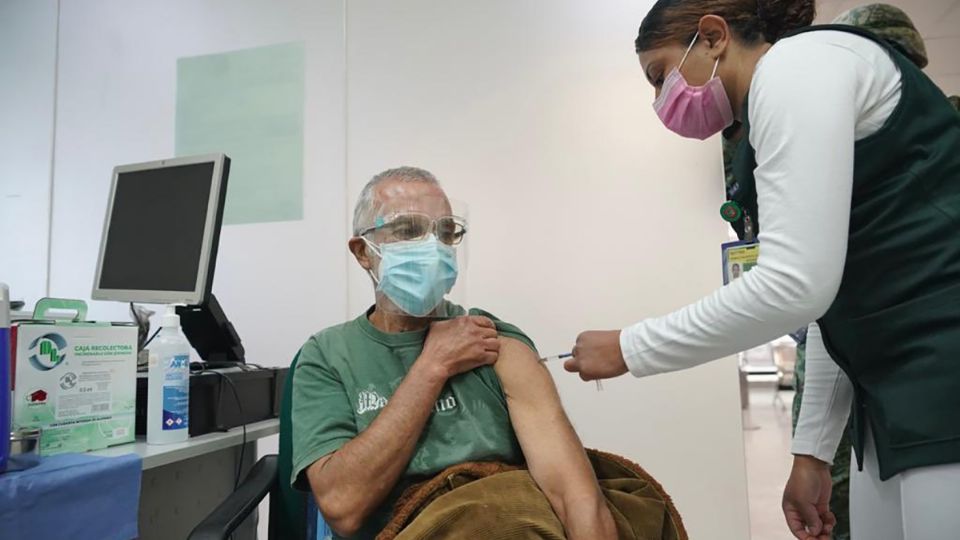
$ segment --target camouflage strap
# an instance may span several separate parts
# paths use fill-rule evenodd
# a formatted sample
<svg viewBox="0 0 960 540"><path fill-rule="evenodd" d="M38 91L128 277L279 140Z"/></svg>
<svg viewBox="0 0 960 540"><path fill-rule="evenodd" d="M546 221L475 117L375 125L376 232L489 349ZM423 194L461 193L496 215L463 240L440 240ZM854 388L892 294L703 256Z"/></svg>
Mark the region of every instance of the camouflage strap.
<svg viewBox="0 0 960 540"><path fill-rule="evenodd" d="M922 36L907 14L902 10L889 4L875 3L852 8L834 19L833 23L859 27L870 31L882 38L892 43L915 64L922 69L928 65L928 56Z"/></svg>

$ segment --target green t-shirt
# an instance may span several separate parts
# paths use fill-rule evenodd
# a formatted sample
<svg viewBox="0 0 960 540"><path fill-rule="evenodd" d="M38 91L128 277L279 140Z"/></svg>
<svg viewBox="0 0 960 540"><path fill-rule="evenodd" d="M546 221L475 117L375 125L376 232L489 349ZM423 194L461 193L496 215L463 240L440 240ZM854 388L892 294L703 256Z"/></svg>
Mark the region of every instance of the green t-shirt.
<svg viewBox="0 0 960 540"><path fill-rule="evenodd" d="M422 351L427 331L386 334L374 327L368 319L369 311L354 320L322 331L310 338L302 348L294 377L292 414L293 462L292 485L299 490L310 491L304 470L318 459L338 449L368 427L388 401ZM505 396L493 367L485 366L451 378L442 391L403 476L389 497L367 521L355 538L373 538L388 522L396 499L408 485L435 474L452 465L469 461L495 461L518 463L522 461L522 455L510 421ZM498 320L486 312L472 309L469 315L483 315L493 319L501 336L519 339L534 348L532 341L516 327Z"/></svg>

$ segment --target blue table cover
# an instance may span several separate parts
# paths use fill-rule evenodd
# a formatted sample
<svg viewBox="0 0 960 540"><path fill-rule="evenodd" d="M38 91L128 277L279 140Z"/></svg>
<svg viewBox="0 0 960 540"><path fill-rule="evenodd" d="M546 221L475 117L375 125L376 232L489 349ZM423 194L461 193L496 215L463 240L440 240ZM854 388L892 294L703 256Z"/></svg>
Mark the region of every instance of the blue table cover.
<svg viewBox="0 0 960 540"><path fill-rule="evenodd" d="M138 537L138 515L142 461L140 457L134 454L110 458L78 454L63 454L41 458L37 466L24 470L10 470L0 475L0 536L5 540L129 540ZM10 465L15 469L17 464L14 457Z"/></svg>

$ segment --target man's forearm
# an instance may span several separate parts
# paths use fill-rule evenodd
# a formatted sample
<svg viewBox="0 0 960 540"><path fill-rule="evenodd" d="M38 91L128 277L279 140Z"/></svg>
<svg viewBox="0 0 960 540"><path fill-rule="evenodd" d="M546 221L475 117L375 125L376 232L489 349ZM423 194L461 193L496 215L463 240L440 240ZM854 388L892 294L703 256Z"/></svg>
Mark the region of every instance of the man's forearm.
<svg viewBox="0 0 960 540"><path fill-rule="evenodd" d="M322 511L333 522L341 521L343 530L359 528L364 520L379 506L395 485L405 470L445 382L440 374L428 372L418 361L404 379L388 403L369 427L323 462L316 465L308 474Z"/></svg>
<svg viewBox="0 0 960 540"><path fill-rule="evenodd" d="M562 520L567 538L574 540L582 539L586 540L605 539L615 539L618 534L614 520L604 497L601 496L580 502L575 502L567 505L566 517Z"/></svg>
<svg viewBox="0 0 960 540"><path fill-rule="evenodd" d="M531 474L544 492L564 526L568 539L579 539L616 538L615 526L589 461L578 438L562 410L553 411L550 431L553 436L543 442L554 449L540 454L537 465L531 467Z"/></svg>

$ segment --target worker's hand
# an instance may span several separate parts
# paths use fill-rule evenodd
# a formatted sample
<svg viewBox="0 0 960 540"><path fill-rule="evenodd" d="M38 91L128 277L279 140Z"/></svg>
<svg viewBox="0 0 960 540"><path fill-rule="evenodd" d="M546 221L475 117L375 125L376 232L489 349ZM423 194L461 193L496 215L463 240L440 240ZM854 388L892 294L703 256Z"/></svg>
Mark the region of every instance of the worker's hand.
<svg viewBox="0 0 960 540"><path fill-rule="evenodd" d="M836 518L829 508L832 485L829 464L809 456L797 455L794 459L794 464L783 494L782 507L787 524L792 534L799 540L829 540L833 529L836 524Z"/></svg>
<svg viewBox="0 0 960 540"><path fill-rule="evenodd" d="M431 372L445 379L481 366L494 364L498 358L500 343L495 325L489 318L478 316L465 316L431 324L424 347L418 362L424 362L433 368Z"/></svg>
<svg viewBox="0 0 960 540"><path fill-rule="evenodd" d="M563 363L566 371L579 373L580 378L585 381L612 378L625 374L628 370L621 351L619 338L620 330L614 331L589 331L580 334L577 339L572 358Z"/></svg>

